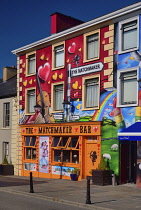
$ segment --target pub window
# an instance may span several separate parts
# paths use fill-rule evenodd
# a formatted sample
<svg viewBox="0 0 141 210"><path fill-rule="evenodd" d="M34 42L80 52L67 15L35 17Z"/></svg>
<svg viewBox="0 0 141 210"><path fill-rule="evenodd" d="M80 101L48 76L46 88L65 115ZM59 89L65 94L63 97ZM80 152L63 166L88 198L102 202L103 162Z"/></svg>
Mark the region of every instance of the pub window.
<svg viewBox="0 0 141 210"><path fill-rule="evenodd" d="M26 55L26 76L28 76L32 75L36 73L36 56L35 52L33 52Z"/></svg>
<svg viewBox="0 0 141 210"><path fill-rule="evenodd" d="M36 158L36 137L34 136L26 136L24 139L24 158L27 159L31 159L35 160Z"/></svg>
<svg viewBox="0 0 141 210"><path fill-rule="evenodd" d="M100 32L101 31L97 30L86 34L84 34L84 62L91 61L89 60L94 60L99 58L99 42Z"/></svg>
<svg viewBox="0 0 141 210"><path fill-rule="evenodd" d="M70 163L74 163L78 164L79 162L79 141L78 137L54 137L52 143L53 158L54 162L59 162Z"/></svg>
<svg viewBox="0 0 141 210"><path fill-rule="evenodd" d="M138 27L138 22L139 22L137 17L133 17L135 18L128 19L123 21L119 23L119 52L124 53L126 52L124 51L129 51L134 50L138 48L138 31L139 31L138 29L139 25Z"/></svg>
<svg viewBox="0 0 141 210"><path fill-rule="evenodd" d="M120 106L124 107L125 106L131 106L135 105L136 106L138 102L138 73L137 69L132 68L132 69L118 71L117 82L118 86L117 91L117 105Z"/></svg>
<svg viewBox="0 0 141 210"><path fill-rule="evenodd" d="M36 111L34 111L34 107L36 102L35 92L35 88L33 89L26 89L26 104L25 102L26 108L26 113L28 114L32 114Z"/></svg>
<svg viewBox="0 0 141 210"><path fill-rule="evenodd" d="M91 77L84 77L83 79L82 96L82 105L83 109L91 110L93 109L97 109L99 106L99 96L100 92L99 81L99 76L95 77L93 76L89 76Z"/></svg>
<svg viewBox="0 0 141 210"><path fill-rule="evenodd" d="M64 84L62 83L58 83L56 84L52 84L52 111L55 112L59 112L63 110L63 106L64 90Z"/></svg>
<svg viewBox="0 0 141 210"><path fill-rule="evenodd" d="M56 69L61 68L64 66L64 42L62 42L57 44L56 44L52 46L52 51L53 49L52 55L53 53L53 60L52 58L53 66L52 64L53 68L54 69L58 68Z"/></svg>

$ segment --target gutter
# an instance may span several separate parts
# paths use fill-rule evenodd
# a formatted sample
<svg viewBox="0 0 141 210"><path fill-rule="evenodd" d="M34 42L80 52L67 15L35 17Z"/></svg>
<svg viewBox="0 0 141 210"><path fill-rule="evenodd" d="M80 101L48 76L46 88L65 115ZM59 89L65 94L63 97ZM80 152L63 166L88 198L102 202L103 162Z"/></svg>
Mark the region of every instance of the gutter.
<svg viewBox="0 0 141 210"><path fill-rule="evenodd" d="M138 2L138 3L128 6L113 12L100 17L87 22L83 23L79 25L66 30L56 34L54 34L46 38L42 39L38 41L25 46L14 50L11 52L16 55L21 52L29 49L54 40L58 38L60 38L66 35L68 35L82 30L90 27L107 21L112 20L119 17L124 15L138 10L141 9L141 2Z"/></svg>

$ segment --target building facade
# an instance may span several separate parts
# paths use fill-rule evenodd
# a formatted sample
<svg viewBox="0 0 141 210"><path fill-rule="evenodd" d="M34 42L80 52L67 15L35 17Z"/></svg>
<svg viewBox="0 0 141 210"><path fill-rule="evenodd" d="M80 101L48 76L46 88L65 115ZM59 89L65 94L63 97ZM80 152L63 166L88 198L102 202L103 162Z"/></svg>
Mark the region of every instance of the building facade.
<svg viewBox="0 0 141 210"><path fill-rule="evenodd" d="M140 88L139 84L140 74L140 45L140 23L141 3L137 3L88 22L84 23L73 18L57 13L51 15L51 31L52 35L44 39L13 51L18 57L18 97L19 121L21 132L18 141L20 157L21 174L26 176L29 175L29 171L33 171L34 176L45 177L60 178L58 177L69 179L70 172L75 166L80 169L80 180L89 175L91 170L97 168L102 155L108 163L115 174L119 183L124 183L136 180L136 172L135 167L140 161L137 156L140 150L140 144L132 139L127 140L127 128L136 123L141 117ZM125 135L120 137L123 130ZM64 20L68 23L63 25Z"/></svg>
<svg viewBox="0 0 141 210"><path fill-rule="evenodd" d="M17 130L17 86L17 69L14 67L4 67L3 70L3 79L0 84L0 108L1 106L0 113L0 120L1 118L0 125L0 163L3 163L5 156L7 159L8 163L13 164L15 167L15 171L16 169L16 146L17 140L16 142Z"/></svg>

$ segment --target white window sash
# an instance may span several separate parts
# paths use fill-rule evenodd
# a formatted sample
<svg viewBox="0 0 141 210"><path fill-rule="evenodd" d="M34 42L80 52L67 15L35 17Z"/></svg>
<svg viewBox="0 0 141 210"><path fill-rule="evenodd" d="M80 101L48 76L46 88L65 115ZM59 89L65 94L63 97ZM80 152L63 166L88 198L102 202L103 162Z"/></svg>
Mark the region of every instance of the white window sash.
<svg viewBox="0 0 141 210"><path fill-rule="evenodd" d="M57 85L56 84L54 93L55 95L55 111L58 111L63 109L63 85Z"/></svg>
<svg viewBox="0 0 141 210"><path fill-rule="evenodd" d="M99 99L98 95L99 91L98 92L99 88L99 85L97 79L95 80L91 83L90 84L88 80L88 84L86 80L86 108L88 108L97 107L98 105L98 99Z"/></svg>
<svg viewBox="0 0 141 210"><path fill-rule="evenodd" d="M59 46L55 48L55 67L60 67L64 65L64 46L62 45L63 46Z"/></svg>
<svg viewBox="0 0 141 210"><path fill-rule="evenodd" d="M139 40L139 17L137 16L132 18L131 18L127 20L121 21L119 24L119 53L128 52L132 49L132 50L136 50L138 48Z"/></svg>
<svg viewBox="0 0 141 210"><path fill-rule="evenodd" d="M128 74L128 71L126 75L126 73L121 74L121 94L120 92L121 96L121 102L122 106L124 104L136 104L137 102L137 75L135 75L135 72L129 72Z"/></svg>
<svg viewBox="0 0 141 210"><path fill-rule="evenodd" d="M28 111L29 113L33 113L34 112L35 100L35 90L33 91L34 90L28 92Z"/></svg>
<svg viewBox="0 0 141 210"><path fill-rule="evenodd" d="M98 34L93 34L95 35L91 35L87 37L87 59L92 59L98 57Z"/></svg>
<svg viewBox="0 0 141 210"><path fill-rule="evenodd" d="M35 55L31 57L29 55L28 59L28 74L32 74L35 73Z"/></svg>

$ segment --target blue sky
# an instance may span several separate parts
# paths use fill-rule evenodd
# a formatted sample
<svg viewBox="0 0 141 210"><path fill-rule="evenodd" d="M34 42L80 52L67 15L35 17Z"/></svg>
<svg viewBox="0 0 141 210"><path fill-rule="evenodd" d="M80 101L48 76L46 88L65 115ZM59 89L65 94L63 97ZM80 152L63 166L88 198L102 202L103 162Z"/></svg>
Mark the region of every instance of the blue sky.
<svg viewBox="0 0 141 210"><path fill-rule="evenodd" d="M90 0L86 1L82 0L81 1L75 0L68 1L60 0L21 0L1 0L0 5L0 78L2 78L2 70L4 66L11 66L16 65L16 56L11 53L11 51L18 48L39 40L48 36L50 36L50 15L55 12L59 12L73 17L84 21L88 21L98 17L135 3L140 1L130 0L100 0L96 1Z"/></svg>

